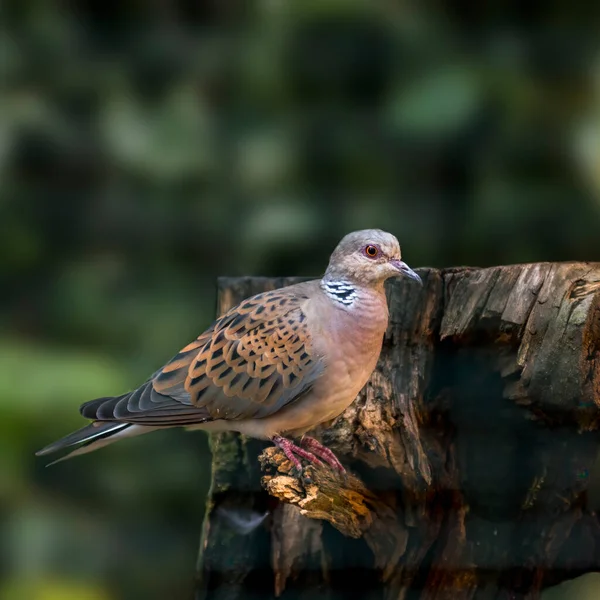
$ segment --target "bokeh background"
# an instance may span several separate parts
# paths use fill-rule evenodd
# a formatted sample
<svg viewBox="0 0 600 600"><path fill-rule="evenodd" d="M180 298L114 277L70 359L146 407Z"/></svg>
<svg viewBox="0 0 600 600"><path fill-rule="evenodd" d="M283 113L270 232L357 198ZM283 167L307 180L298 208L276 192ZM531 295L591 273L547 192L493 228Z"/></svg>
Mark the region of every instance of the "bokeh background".
<svg viewBox="0 0 600 600"><path fill-rule="evenodd" d="M209 472L207 440L202 433L165 432L130 441L48 469L32 452L81 424L76 410L81 401L133 388L210 323L215 308L215 278L219 275L319 275L338 239L350 230L376 226L397 233L410 266L486 265L527 261L600 260L600 6L593 3L351 0L159 0L108 2L97 0L3 0L0 11L0 600L148 600L189 598Z"/></svg>

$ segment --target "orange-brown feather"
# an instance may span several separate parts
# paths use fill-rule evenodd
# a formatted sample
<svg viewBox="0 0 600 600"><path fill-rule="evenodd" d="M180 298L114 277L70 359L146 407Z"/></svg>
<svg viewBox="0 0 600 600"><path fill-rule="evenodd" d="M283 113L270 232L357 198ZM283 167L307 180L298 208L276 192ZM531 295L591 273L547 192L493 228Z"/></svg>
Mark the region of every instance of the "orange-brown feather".
<svg viewBox="0 0 600 600"><path fill-rule="evenodd" d="M308 296L304 294L291 294L275 290L244 301L217 320L209 330L187 346L157 374L153 382L154 389L161 394L167 394L181 388L188 392L193 405L206 408L214 418L243 418L251 413L257 415L277 409L282 400L288 401L294 396L292 389L300 387L306 374L314 376L321 360L313 355L312 342L301 306Z"/></svg>

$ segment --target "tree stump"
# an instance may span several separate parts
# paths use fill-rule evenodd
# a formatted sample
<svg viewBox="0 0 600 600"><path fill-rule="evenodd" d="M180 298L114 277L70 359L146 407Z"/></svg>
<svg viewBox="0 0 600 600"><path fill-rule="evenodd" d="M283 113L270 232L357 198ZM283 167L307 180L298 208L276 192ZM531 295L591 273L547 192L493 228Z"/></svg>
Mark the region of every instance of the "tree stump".
<svg viewBox="0 0 600 600"><path fill-rule="evenodd" d="M209 600L253 598L355 598L442 600L538 598L543 588L600 568L600 530L593 493L600 418L600 263L544 263L490 268L421 269L423 288L398 279L389 283L390 321L377 369L356 400L341 416L315 431L315 436L333 449L349 469L348 477L308 466L300 478L294 476L282 452L268 444L231 433L212 436L213 469L197 572L196 597ZM249 295L295 282L301 279L220 279L218 308L221 313Z"/></svg>

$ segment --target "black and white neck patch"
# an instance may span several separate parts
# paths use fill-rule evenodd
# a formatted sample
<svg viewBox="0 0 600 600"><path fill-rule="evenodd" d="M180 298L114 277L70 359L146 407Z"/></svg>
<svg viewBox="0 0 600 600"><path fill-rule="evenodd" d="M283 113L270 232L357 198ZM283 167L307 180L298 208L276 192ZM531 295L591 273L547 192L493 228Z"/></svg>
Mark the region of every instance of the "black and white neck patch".
<svg viewBox="0 0 600 600"><path fill-rule="evenodd" d="M329 298L346 306L351 306L358 297L356 289L350 283L343 281L321 281L321 288Z"/></svg>

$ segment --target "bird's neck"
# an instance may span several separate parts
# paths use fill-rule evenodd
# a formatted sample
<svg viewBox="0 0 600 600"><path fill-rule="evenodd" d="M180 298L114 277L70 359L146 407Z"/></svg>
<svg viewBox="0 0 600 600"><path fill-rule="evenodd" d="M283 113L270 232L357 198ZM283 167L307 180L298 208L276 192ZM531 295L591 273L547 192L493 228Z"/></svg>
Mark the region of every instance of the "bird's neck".
<svg viewBox="0 0 600 600"><path fill-rule="evenodd" d="M363 353L371 351L378 354L381 347L381 341L388 324L388 307L383 283L379 286L364 286L350 280L327 279L320 281L321 289L329 304L338 309L328 313L330 318L325 327L333 340L338 340L341 331L346 344L352 344Z"/></svg>
<svg viewBox="0 0 600 600"><path fill-rule="evenodd" d="M328 277L324 277L320 283L321 289L328 298L332 300L341 307L350 308L370 298L377 296L385 295L383 283L374 286L372 285L366 286L348 278Z"/></svg>

